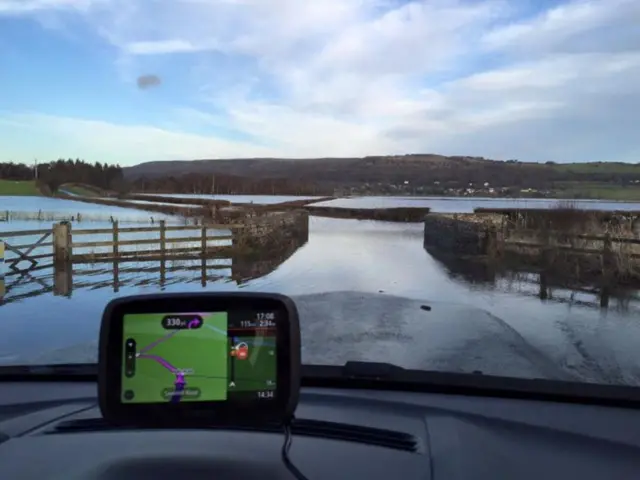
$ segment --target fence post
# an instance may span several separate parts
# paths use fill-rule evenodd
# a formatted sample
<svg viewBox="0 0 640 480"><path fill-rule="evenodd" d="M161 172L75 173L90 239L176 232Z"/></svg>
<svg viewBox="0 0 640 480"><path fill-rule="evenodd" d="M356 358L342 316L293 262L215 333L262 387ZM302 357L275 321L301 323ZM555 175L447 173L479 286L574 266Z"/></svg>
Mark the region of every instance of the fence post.
<svg viewBox="0 0 640 480"><path fill-rule="evenodd" d="M203 287L206 286L207 280L207 257L206 259L207 251L207 228L203 218L202 228L201 249L202 250L201 255L201 284Z"/></svg>
<svg viewBox="0 0 640 480"><path fill-rule="evenodd" d="M602 259L605 270L608 270L613 262L612 241L610 234L607 232L603 240L603 246Z"/></svg>
<svg viewBox="0 0 640 480"><path fill-rule="evenodd" d="M160 220L160 228L159 232L160 240L159 238L160 244L161 256L164 258L166 251L166 225L165 220Z"/></svg>
<svg viewBox="0 0 640 480"><path fill-rule="evenodd" d="M118 222L117 220L112 223L113 229L113 254L114 258L118 258L119 254L119 233Z"/></svg>
<svg viewBox="0 0 640 480"><path fill-rule="evenodd" d="M53 293L57 296L65 296L70 297L73 289L73 270L71 261L66 263L54 266L54 278Z"/></svg>
<svg viewBox="0 0 640 480"><path fill-rule="evenodd" d="M3 302L3 298L5 294L4 273L4 244L2 240L0 240L0 304L1 306Z"/></svg>
<svg viewBox="0 0 640 480"><path fill-rule="evenodd" d="M540 258L540 273L539 282L540 282L539 299L546 300L549 296L549 288L548 284L549 276L552 272L554 254L551 243L552 237L552 232L547 228L547 224L543 222L541 234L541 244L539 252Z"/></svg>
<svg viewBox="0 0 640 480"><path fill-rule="evenodd" d="M547 273L543 268L539 275L539 295L538 295L541 300L545 300L548 299L549 293Z"/></svg>
<svg viewBox="0 0 640 480"><path fill-rule="evenodd" d="M166 250L166 224L165 220L160 220L160 248L161 252L160 271L160 285L163 286L166 280L166 266L165 262Z"/></svg>
<svg viewBox="0 0 640 480"><path fill-rule="evenodd" d="M72 259L72 240L71 223L64 221L53 226L53 246L54 264L58 265L61 264L70 263Z"/></svg>
<svg viewBox="0 0 640 480"><path fill-rule="evenodd" d="M113 227L113 240L112 238L113 246L113 284L114 292L119 292L119 260L118 262L119 254L119 232L118 221L114 220L112 225Z"/></svg>
<svg viewBox="0 0 640 480"><path fill-rule="evenodd" d="M605 235L603 242L602 261L602 277L600 303L601 308L608 308L609 302L611 285L613 278L614 269L613 262L612 241L609 231Z"/></svg>
<svg viewBox="0 0 640 480"><path fill-rule="evenodd" d="M203 224L201 231L202 232L201 241L201 253L203 257L205 257L207 253L207 227Z"/></svg>

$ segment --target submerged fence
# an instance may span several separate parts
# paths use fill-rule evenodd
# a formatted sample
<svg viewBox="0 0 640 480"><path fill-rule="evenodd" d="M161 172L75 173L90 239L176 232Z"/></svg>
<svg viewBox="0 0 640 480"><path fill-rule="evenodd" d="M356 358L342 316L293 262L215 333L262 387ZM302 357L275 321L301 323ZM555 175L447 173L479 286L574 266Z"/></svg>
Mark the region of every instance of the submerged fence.
<svg viewBox="0 0 640 480"><path fill-rule="evenodd" d="M122 227L115 221L110 228L74 229L68 221L55 224L51 230L29 230L10 232L0 232L0 244L4 241L4 280L0 285L0 304L16 288L27 283L39 284L38 290L11 296L11 301L52 292L56 295L70 295L74 285L84 287L112 285L115 292L127 282L126 276L131 273L140 273L151 279L151 275L158 275L153 282L163 286L167 281L167 274L179 271L190 272L188 282L198 278L202 285L225 276L234 281L240 282L268 274L308 240L308 217L288 217L270 216L239 224L208 224L196 226L168 225L163 221L152 227ZM36 273L43 270L53 271L53 275L42 277Z"/></svg>
<svg viewBox="0 0 640 480"><path fill-rule="evenodd" d="M95 261L120 260L131 256L140 261L148 257L168 257L188 253L196 253L201 256L218 254L223 247L230 247L237 230L244 228L242 224L190 226L167 226L164 221L160 221L158 227L132 227L120 228L118 222L113 222L112 228L72 230L71 224L67 222L58 223L50 230L30 230L11 232L0 232L6 252L14 255L5 258L6 270L16 272L46 267L40 263L47 258L51 264L76 263ZM170 236L170 232L188 232L196 232L185 236ZM144 233L144 238L127 238L128 234ZM37 237L36 241L25 243L19 241L26 237ZM99 236L103 238L89 241L83 238ZM144 246L142 250L121 247ZM27 267L18 267L25 262L29 263ZM219 243L227 241L227 245Z"/></svg>

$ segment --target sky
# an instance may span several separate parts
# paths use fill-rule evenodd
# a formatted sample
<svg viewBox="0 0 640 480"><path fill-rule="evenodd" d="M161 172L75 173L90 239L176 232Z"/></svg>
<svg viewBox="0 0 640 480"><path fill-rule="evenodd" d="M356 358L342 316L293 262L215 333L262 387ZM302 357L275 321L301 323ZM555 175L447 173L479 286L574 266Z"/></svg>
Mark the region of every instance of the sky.
<svg viewBox="0 0 640 480"><path fill-rule="evenodd" d="M197 0L0 0L0 161L47 161L61 157L130 165L153 160L212 158L279 157L297 158L431 153L542 162L605 161L640 162L640 0Z"/></svg>

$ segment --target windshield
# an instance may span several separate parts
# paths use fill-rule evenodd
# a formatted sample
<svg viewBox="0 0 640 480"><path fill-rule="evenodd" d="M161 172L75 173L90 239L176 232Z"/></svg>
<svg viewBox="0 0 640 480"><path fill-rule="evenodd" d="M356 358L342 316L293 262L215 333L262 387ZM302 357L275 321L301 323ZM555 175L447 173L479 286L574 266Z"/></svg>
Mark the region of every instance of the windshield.
<svg viewBox="0 0 640 480"><path fill-rule="evenodd" d="M301 314L303 363L341 365L350 360L386 362L417 369L628 385L640 383L640 305L638 301L640 238L640 151L636 129L640 116L640 16L635 0L508 2L452 0L431 1L325 0L318 2L274 0L79 0L0 0L0 156L0 366L96 362L100 316L109 299L137 293L236 290L280 292L295 298Z"/></svg>

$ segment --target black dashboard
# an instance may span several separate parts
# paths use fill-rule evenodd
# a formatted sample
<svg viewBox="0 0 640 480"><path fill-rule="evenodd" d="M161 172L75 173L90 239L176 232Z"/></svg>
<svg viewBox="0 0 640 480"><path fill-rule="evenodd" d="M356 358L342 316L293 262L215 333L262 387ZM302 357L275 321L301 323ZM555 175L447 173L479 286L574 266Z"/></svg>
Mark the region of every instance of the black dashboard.
<svg viewBox="0 0 640 480"><path fill-rule="evenodd" d="M457 479L640 479L640 410L589 405L424 393L302 388L289 458L309 480L320 479ZM119 430L103 422L97 404L97 384L89 382L1 382L0 387L0 478L5 479L176 479L294 479L280 458L284 435L280 431L204 430Z"/></svg>

